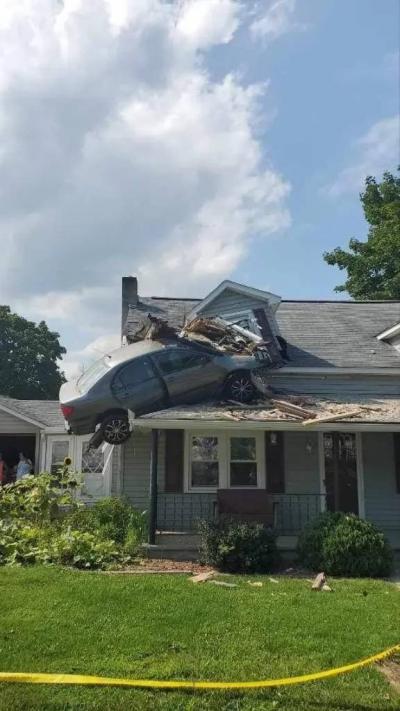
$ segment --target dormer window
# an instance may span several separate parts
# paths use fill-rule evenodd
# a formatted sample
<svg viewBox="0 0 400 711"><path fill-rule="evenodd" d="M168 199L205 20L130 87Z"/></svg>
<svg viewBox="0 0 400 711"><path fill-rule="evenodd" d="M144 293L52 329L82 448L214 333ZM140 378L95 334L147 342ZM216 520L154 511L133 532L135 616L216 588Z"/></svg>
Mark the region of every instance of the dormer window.
<svg viewBox="0 0 400 711"><path fill-rule="evenodd" d="M386 342L392 346L400 353L400 323L397 323L384 331L377 335L378 340Z"/></svg>
<svg viewBox="0 0 400 711"><path fill-rule="evenodd" d="M236 325L258 336L262 335L259 325L255 317L253 312L249 310L245 310L232 313L221 313L221 318L233 325Z"/></svg>

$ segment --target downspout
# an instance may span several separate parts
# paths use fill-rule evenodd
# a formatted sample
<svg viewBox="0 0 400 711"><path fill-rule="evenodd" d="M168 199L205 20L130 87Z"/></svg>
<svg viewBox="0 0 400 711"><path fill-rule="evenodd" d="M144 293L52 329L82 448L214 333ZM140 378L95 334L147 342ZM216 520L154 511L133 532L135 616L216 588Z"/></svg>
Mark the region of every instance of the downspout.
<svg viewBox="0 0 400 711"><path fill-rule="evenodd" d="M150 471L150 501L149 512L148 535L148 542L150 545L154 545L156 541L157 515L157 500L158 488L157 484L158 462L158 449L159 431L155 429L152 429L151 434L151 448Z"/></svg>

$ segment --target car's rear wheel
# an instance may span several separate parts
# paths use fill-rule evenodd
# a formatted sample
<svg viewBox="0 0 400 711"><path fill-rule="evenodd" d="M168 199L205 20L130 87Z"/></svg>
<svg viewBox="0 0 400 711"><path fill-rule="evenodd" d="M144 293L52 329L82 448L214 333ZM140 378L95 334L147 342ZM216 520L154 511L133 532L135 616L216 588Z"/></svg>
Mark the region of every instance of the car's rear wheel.
<svg viewBox="0 0 400 711"><path fill-rule="evenodd" d="M247 403L254 399L256 393L256 389L254 385L249 372L245 371L238 371L229 376L226 382L225 389L225 396L233 400L244 403Z"/></svg>
<svg viewBox="0 0 400 711"><path fill-rule="evenodd" d="M123 443L128 440L131 434L128 418L122 414L110 414L104 418L101 424L101 428L104 440L109 444L118 445Z"/></svg>

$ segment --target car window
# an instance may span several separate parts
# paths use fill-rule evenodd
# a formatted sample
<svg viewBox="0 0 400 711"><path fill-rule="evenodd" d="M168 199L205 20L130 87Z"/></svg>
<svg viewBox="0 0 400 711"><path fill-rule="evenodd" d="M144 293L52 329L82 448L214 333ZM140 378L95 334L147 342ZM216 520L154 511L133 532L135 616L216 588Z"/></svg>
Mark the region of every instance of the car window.
<svg viewBox="0 0 400 711"><path fill-rule="evenodd" d="M131 388L155 377L153 366L148 358L136 358L118 371L115 380L115 384L126 389L131 389Z"/></svg>
<svg viewBox="0 0 400 711"><path fill-rule="evenodd" d="M80 392L84 392L90 389L109 369L109 365L104 357L91 365L80 377L77 384Z"/></svg>
<svg viewBox="0 0 400 711"><path fill-rule="evenodd" d="M171 350L166 350L162 353L152 357L154 357L163 375L167 375L187 369L201 366L206 364L211 360L211 356L203 353L198 353L191 350L175 349Z"/></svg>

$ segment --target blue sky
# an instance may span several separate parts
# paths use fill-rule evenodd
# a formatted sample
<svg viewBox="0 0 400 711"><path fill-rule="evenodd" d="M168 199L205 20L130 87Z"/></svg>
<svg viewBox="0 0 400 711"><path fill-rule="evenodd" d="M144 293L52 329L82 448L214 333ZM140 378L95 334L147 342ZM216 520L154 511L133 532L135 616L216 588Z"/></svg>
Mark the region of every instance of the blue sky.
<svg viewBox="0 0 400 711"><path fill-rule="evenodd" d="M119 342L121 276L137 274L142 295L203 296L226 277L274 292L287 299L335 299L334 288L345 276L323 262L323 251L347 244L349 238L368 236L358 196L366 175L394 169L400 161L398 120L399 98L399 0L90 0L25 0L24 4L8 0L0 4L0 163L3 179L0 192L1 300L26 317L43 320L60 333L69 354L62 365L70 376Z"/></svg>
<svg viewBox="0 0 400 711"><path fill-rule="evenodd" d="M322 258L323 251L346 245L350 237L366 238L367 228L356 188L334 198L323 191L343 169L360 158L354 143L374 124L397 113L399 108L399 69L396 54L399 50L399 3L395 0L307 0L297 5L296 20L307 27L303 30L290 32L269 46L253 48L246 38L238 49L238 62L246 68L246 76L252 81L262 81L265 74L270 77L270 91L277 113L266 133L266 153L292 186L289 202L293 223L283 238L279 235L259 245L235 272L236 279L268 288L286 298L305 299L346 298L345 294L335 294L334 287L343 282L343 273L325 263ZM400 160L399 149L386 168L394 170Z"/></svg>

